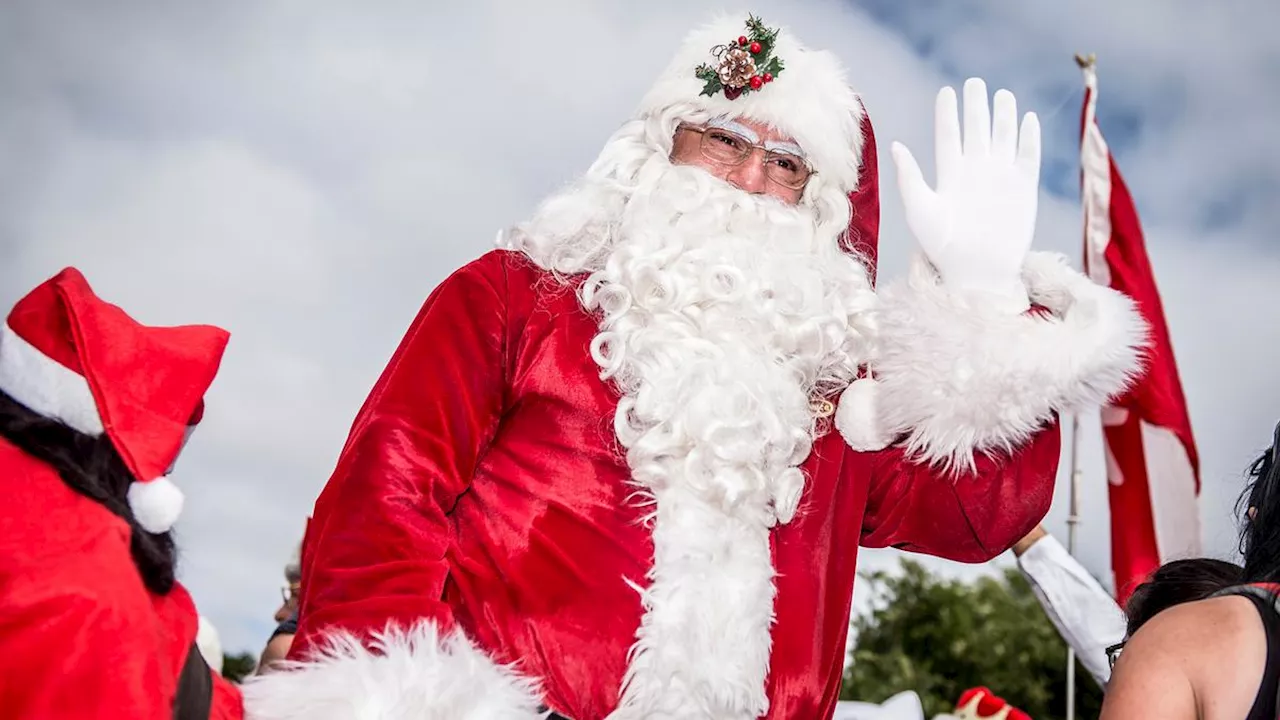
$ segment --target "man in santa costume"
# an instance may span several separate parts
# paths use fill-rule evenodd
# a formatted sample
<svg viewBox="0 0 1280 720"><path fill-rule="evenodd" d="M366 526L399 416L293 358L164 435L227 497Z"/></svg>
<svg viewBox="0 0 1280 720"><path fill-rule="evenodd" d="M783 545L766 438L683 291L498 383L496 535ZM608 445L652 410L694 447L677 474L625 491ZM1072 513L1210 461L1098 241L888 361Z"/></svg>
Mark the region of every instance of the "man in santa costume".
<svg viewBox="0 0 1280 720"><path fill-rule="evenodd" d="M208 666L198 646L200 620L190 594L175 580L176 548L170 531L182 507L182 494L167 476L202 412L204 395L216 375L228 337L225 331L211 326L151 327L138 323L118 307L101 300L78 271L69 267L19 300L0 329L0 472L6 492L0 507L0 716L7 718L127 718L131 720L233 720L244 716L240 691Z"/></svg>
<svg viewBox="0 0 1280 720"><path fill-rule="evenodd" d="M931 190L905 147L894 150L909 223L924 252L906 280L874 294L870 279L878 212L874 145L864 108L832 54L804 48L790 32L739 17L718 20L690 35L665 73L579 182L549 199L497 249L455 272L432 293L360 412L334 474L319 498L305 541L299 628L288 669L247 684L246 707L255 718L535 718L548 711L573 720L652 718L826 718L838 700L858 547L896 547L974 563L994 557L1032 529L1049 507L1060 449L1056 413L1100 401L1123 388L1137 370L1144 328L1130 301L1070 270L1061 258L1029 255L1037 202L1039 138L1033 115L1019 128L1012 94L996 94L994 120L981 82L967 83L963 142L954 92L944 90L938 101L939 185Z"/></svg>

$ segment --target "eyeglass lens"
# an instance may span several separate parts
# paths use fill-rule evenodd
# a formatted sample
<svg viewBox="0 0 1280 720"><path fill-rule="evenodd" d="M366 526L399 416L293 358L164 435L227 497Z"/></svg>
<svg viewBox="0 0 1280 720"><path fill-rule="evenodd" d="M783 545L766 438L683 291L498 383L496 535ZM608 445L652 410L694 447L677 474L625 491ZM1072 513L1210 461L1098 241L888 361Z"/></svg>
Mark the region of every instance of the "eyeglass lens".
<svg viewBox="0 0 1280 720"><path fill-rule="evenodd" d="M701 149L705 157L718 163L736 165L747 159L755 146L739 135L720 129L709 129L702 132ZM777 151L766 151L765 164L766 173L771 179L780 184L793 189L803 187L812 173L803 160L791 154Z"/></svg>

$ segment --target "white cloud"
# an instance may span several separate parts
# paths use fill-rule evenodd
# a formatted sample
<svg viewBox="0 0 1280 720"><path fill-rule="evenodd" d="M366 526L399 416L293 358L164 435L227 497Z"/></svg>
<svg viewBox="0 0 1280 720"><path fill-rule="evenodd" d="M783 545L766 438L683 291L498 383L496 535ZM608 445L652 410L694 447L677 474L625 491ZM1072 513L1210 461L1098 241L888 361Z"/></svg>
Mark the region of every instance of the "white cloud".
<svg viewBox="0 0 1280 720"><path fill-rule="evenodd" d="M184 577L230 649L259 649L269 629L282 569L360 403L422 300L448 272L487 249L497 230L526 216L541 197L585 168L614 127L625 120L686 29L719 7L710 2L378 4L224 2L199 5L48 3L26 0L0 6L0 203L0 303L7 303L67 263L80 266L103 294L148 322L216 322L234 333L223 370L210 396L209 415L178 470L191 498L183 523ZM1125 102L1148 124L1119 161L1140 199L1205 461L1206 509L1214 551L1230 550L1228 509L1242 466L1266 440L1280 386L1268 363L1280 333L1268 310L1277 305L1276 256L1262 240L1276 218L1274 202L1250 201L1229 224L1198 230L1208 199L1201 186L1223 187L1277 167L1276 142L1263 132L1280 113L1275 97L1258 91L1276 63L1260 24L1236 5L1178 9L1147 2L1140 13L1087 6L1087 17L1114 17L1107 26L1087 25L1065 8L1027 5L973 14L960 29L918 22L913 34L933 34L931 54L921 58L912 35L841 2L761 3L752 10L843 56L870 107L880 140L886 190L882 253L886 276L904 268L908 243L885 149L896 138L930 157L932 98L939 85L979 71L1019 92L1024 109L1067 108L1045 119L1050 156L1070 159L1079 100L1064 92L1078 82L1065 48L1097 50L1104 59L1104 102ZM1081 553L1095 573L1107 572L1106 519L1095 426L1086 423L1085 459L1092 465ZM1071 199L1045 197L1039 245L1077 254L1079 219ZM1050 525L1060 531L1064 505L1061 487ZM863 566L886 563L892 552L870 552ZM988 572L938 563L949 572Z"/></svg>

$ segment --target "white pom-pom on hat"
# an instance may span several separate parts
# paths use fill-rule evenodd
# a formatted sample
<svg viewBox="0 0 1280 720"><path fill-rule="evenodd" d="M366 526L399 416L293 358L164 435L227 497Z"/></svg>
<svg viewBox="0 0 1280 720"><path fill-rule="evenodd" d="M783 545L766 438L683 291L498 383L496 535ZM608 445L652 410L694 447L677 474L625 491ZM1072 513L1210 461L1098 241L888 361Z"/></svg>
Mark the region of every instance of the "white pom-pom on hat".
<svg viewBox="0 0 1280 720"><path fill-rule="evenodd" d="M165 476L146 482L133 481L127 492L127 498L135 518L140 526L149 533L160 534L168 531L173 527L181 513L184 502L184 496L181 490Z"/></svg>

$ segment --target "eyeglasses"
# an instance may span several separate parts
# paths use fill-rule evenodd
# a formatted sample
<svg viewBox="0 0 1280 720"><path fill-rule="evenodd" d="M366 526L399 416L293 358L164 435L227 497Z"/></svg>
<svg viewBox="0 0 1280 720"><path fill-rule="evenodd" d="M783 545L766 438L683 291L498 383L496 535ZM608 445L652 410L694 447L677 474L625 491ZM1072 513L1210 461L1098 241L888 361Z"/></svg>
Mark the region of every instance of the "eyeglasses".
<svg viewBox="0 0 1280 720"><path fill-rule="evenodd" d="M296 597L300 589L300 585L296 583L292 583L280 587L281 595L283 603L289 603Z"/></svg>
<svg viewBox="0 0 1280 720"><path fill-rule="evenodd" d="M1109 667L1113 669L1127 641L1122 641L1106 648L1105 652L1109 663Z"/></svg>
<svg viewBox="0 0 1280 720"><path fill-rule="evenodd" d="M763 150L765 156L764 165L766 174L772 181L791 189L802 189L814 172L803 159L793 154L764 148L735 133L719 128L705 128L683 125L679 129L701 134L700 149L704 158L720 164L735 166L742 164L757 149Z"/></svg>

